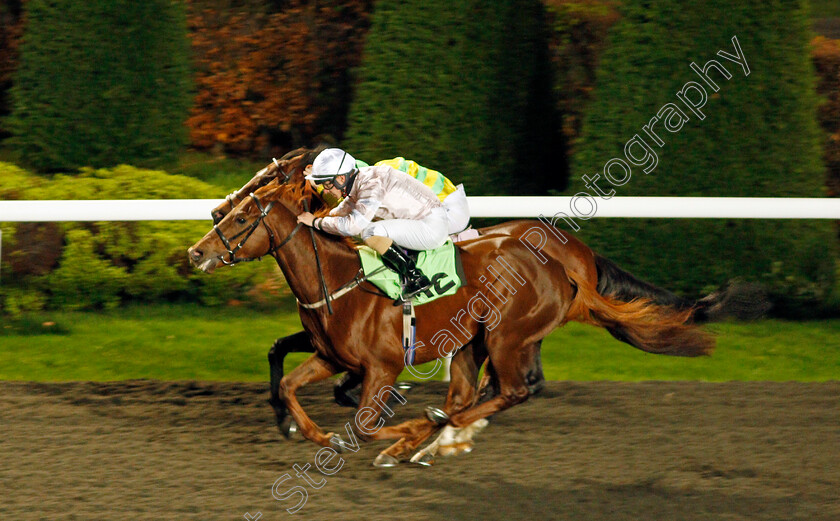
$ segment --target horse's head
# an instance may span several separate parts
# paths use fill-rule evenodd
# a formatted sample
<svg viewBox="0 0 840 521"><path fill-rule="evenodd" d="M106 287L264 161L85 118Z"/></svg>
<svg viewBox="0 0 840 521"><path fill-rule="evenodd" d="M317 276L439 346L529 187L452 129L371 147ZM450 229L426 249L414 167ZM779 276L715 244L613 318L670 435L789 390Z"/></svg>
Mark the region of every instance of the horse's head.
<svg viewBox="0 0 840 521"><path fill-rule="evenodd" d="M218 224L238 204L249 198L250 194L269 184L276 185L303 182L304 178L304 170L307 166L312 164L315 158L325 147L321 146L314 149L299 148L288 153L278 160L274 161L261 170L241 188L228 196L225 201L211 211L214 224Z"/></svg>
<svg viewBox="0 0 840 521"><path fill-rule="evenodd" d="M193 265L210 274L220 264L232 265L240 262L256 260L266 255L273 254L290 241L303 225L296 222L296 216L305 211L327 211L323 201L303 176L296 173L268 184L252 192L226 213L203 238L188 250L188 256Z"/></svg>
<svg viewBox="0 0 840 521"><path fill-rule="evenodd" d="M298 230L300 226L294 226L294 230L284 237L278 237L267 221L273 209L274 216L284 211L287 220L292 223L296 214L291 204L278 200L279 192L287 187L272 184L256 190L231 210L199 241L188 250L188 256L192 264L207 273L212 273L219 264L233 265L240 262L257 260L266 255L274 253L286 243Z"/></svg>

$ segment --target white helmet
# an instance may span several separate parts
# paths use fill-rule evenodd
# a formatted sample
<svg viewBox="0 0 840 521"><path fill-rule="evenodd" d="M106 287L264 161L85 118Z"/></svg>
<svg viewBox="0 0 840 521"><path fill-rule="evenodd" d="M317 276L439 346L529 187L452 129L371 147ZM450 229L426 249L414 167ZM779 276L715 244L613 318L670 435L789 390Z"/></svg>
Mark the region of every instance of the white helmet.
<svg viewBox="0 0 840 521"><path fill-rule="evenodd" d="M355 159L344 150L337 148L330 148L321 152L316 158L313 163L311 173L305 178L319 184L332 179L339 175L351 175L356 169Z"/></svg>

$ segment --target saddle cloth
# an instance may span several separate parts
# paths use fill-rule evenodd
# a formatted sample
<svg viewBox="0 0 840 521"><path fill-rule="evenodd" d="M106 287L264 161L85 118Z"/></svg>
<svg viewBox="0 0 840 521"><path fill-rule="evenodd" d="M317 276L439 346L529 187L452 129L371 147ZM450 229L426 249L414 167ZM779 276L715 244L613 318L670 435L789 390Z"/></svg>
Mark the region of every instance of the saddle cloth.
<svg viewBox="0 0 840 521"><path fill-rule="evenodd" d="M447 240L443 245L435 249L419 252L416 265L432 282L432 286L426 291L416 296L413 300L414 305L420 305L444 296L452 295L462 286L464 278L458 251L451 240ZM367 280L375 285L391 298L396 300L400 298L401 292L400 279L398 274L384 266L380 256L372 249L362 245L358 250L362 266Z"/></svg>

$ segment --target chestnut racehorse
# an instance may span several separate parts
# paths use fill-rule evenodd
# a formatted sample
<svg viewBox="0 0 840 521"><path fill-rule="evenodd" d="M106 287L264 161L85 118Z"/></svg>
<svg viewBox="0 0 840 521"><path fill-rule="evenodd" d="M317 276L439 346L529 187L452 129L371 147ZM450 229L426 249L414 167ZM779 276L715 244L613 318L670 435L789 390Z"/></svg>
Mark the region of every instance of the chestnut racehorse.
<svg viewBox="0 0 840 521"><path fill-rule="evenodd" d="M290 151L278 160L274 161L258 172L242 187L226 197L225 201L210 212L215 225L238 204L247 198L249 194L270 183L303 182L305 166L312 164L319 153L328 147L324 144L314 148L303 147ZM279 402L278 388L284 372L284 359L287 354L293 352L315 352L314 346L305 330L276 340L269 351L268 358L270 366L271 394L272 402ZM335 400L339 405L357 407L359 401L352 391L362 383L362 376L349 372L346 378L339 380L334 387ZM541 341L532 346L531 358L532 362L528 374L529 391L534 394L545 386L540 357ZM508 223L476 230L480 235L497 234L509 234ZM311 207L313 212L327 205L321 198L315 198ZM489 386L492 371L486 371L481 386L482 390ZM293 424L288 423L280 427L284 435L289 436Z"/></svg>
<svg viewBox="0 0 840 521"><path fill-rule="evenodd" d="M458 429L527 399L528 351L555 328L572 320L605 327L618 338L648 352L684 356L709 354L715 341L692 322L710 306L657 305L657 288L645 285L640 293L651 295L626 302L610 296L609 276L616 280L627 277L617 292L633 291L635 279L602 258L572 236L566 236L564 242L542 232L549 239L535 249L534 234L544 224L534 221L515 221L507 224L507 234L489 234L481 239L461 243L460 250L466 281L456 294L418 307L415 364L425 363L461 347L453 359L451 385L444 409L450 425ZM376 459L383 464L403 459L443 425L423 417L391 427L381 427L382 393L392 392L395 379L405 366L401 311L388 300L357 289L332 302L334 315L322 308L300 310L301 318L317 352L280 381L279 393L285 407L274 406L280 422L285 419L286 406L306 438L324 446L344 446L340 436L323 432L306 414L295 397L296 389L344 370L365 375L359 409L370 412L354 425L357 434L364 439L399 439ZM216 227L188 251L192 263L210 273L220 264L252 260L269 254L275 257L298 301L313 304L323 299L323 288L337 288L355 279L361 266L355 250L343 239L316 232L312 241L309 233L301 233L295 217L314 202L314 195L303 182L271 183L238 204ZM486 357L491 361L500 392L494 398L476 406L474 397L478 370ZM318 264L324 268L322 285Z"/></svg>

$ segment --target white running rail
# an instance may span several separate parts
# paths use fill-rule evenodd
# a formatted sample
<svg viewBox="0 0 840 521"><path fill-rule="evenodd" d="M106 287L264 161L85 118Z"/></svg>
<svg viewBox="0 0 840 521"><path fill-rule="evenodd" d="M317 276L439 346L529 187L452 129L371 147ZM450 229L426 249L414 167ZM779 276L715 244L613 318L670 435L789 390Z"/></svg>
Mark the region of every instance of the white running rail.
<svg viewBox="0 0 840 521"><path fill-rule="evenodd" d="M535 218L541 216L552 218L560 212L572 217L571 204L575 204L579 214L588 214L592 217L631 218L727 218L750 219L840 219L840 198L767 198L717 197L614 197L608 200L564 197L476 197L468 197L472 217L515 218ZM210 210L221 203L223 199L171 199L167 200L65 200L35 201L0 201L0 222L110 221L179 220L210 220ZM593 209L593 200L598 206Z"/></svg>

